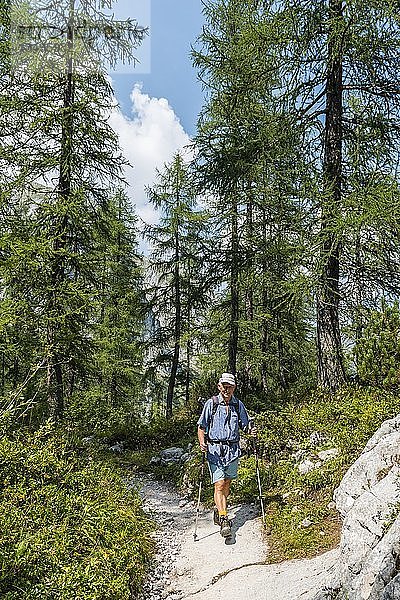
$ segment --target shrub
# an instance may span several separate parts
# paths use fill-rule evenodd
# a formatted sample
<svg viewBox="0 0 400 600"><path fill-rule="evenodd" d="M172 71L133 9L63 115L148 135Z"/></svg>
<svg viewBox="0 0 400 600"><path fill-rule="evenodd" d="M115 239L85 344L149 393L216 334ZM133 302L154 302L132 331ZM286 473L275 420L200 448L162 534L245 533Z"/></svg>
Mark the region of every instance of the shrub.
<svg viewBox="0 0 400 600"><path fill-rule="evenodd" d="M0 440L0 526L2 533L0 544L0 596L5 600L126 600L135 598L140 590L152 549L151 533L152 525L142 512L140 499L137 493L128 489L114 465L109 465L99 457L76 446L65 436L48 426L33 434L19 432L13 439L3 436Z"/></svg>
<svg viewBox="0 0 400 600"><path fill-rule="evenodd" d="M260 444L262 448L264 467L263 488L266 502L267 522L273 531L270 540L273 558L279 560L310 555L328 548L337 543L339 525L337 517L328 507L335 488L340 482L345 472L360 454L367 441L385 420L393 417L400 412L400 397L382 389L346 387L332 396L321 391L314 392L300 402L291 402L279 409L265 412L258 417ZM316 453L321 449L336 446L340 452L338 456L329 460L305 475L300 475L298 467L299 459L295 460L295 453L303 449L305 457L317 460ZM314 432L321 433L321 444L317 449L311 444L310 435ZM313 524L304 530L298 523L304 518L309 518Z"/></svg>
<svg viewBox="0 0 400 600"><path fill-rule="evenodd" d="M400 385L400 313L398 301L391 306L382 301L381 311L370 311L368 322L361 337L356 344L354 353L356 358L358 375L360 383L391 390L399 389Z"/></svg>

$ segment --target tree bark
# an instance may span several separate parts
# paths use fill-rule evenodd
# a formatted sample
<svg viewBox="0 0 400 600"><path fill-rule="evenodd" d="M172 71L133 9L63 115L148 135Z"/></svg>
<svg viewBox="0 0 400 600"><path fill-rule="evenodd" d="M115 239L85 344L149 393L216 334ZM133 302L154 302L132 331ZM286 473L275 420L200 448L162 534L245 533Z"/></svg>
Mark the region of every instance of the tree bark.
<svg viewBox="0 0 400 600"><path fill-rule="evenodd" d="M186 342L186 366L185 389L185 401L187 406L189 402L190 390L190 382L191 380L190 375L191 363L192 347L192 343L189 337ZM187 312L187 321L186 326L187 330L190 334L191 328L191 311L190 304L189 302ZM191 272L189 267L189 281L191 281Z"/></svg>
<svg viewBox="0 0 400 600"><path fill-rule="evenodd" d="M48 401L51 418L58 419L62 417L64 409L64 389L62 365L63 361L63 352L60 346L58 317L59 317L60 302L58 296L62 283L65 278L64 253L67 243L67 234L68 218L66 210L64 216L55 228L53 245L54 257L51 272L51 286L47 340L48 344L47 373ZM69 16L67 27L67 51L62 121L60 161L58 188L59 196L63 203L67 203L71 193L72 166L71 162L73 129L73 117L71 109L73 104L73 60L75 0L70 0Z"/></svg>
<svg viewBox="0 0 400 600"><path fill-rule="evenodd" d="M177 222L175 233L175 253L174 276L175 310L174 335L174 350L166 398L166 418L168 419L172 417L173 407L173 399L180 352L181 323L182 315L180 281L180 268L179 264L180 258L180 249L179 226ZM179 202L179 193L177 190L177 207ZM179 185L177 181L177 189Z"/></svg>
<svg viewBox="0 0 400 600"><path fill-rule="evenodd" d="M253 242L254 228L253 201L251 195L251 190L249 185L246 213L246 231L247 235L246 252L246 268L247 278L245 290L245 318L248 325L252 327L254 319L254 287L253 283L254 269L254 261ZM245 367L242 376L242 392L244 399L251 389L252 365L254 345L254 338L251 334L246 341L247 351L245 359Z"/></svg>
<svg viewBox="0 0 400 600"><path fill-rule="evenodd" d="M318 382L320 386L333 391L340 387L346 380L343 362L339 320L339 306L340 294L339 290L340 244L335 229L335 218L340 210L342 193L341 187L342 169L342 104L343 88L342 79L343 71L340 42L340 35L336 29L342 20L342 0L329 0L330 23L328 45L328 65L327 74L325 140L323 169L324 181L321 221L322 254L320 279L317 297L317 339L318 361Z"/></svg>
<svg viewBox="0 0 400 600"><path fill-rule="evenodd" d="M262 357L261 364L261 378L263 391L267 393L269 388L268 383L268 368L267 355L269 344L269 327L268 318L264 315L268 308L268 303L269 299L268 288L266 281L268 270L268 264L264 250L262 258L262 309L264 313L262 321L262 328L260 344ZM267 233L266 229L267 225L266 211L264 207L262 210L262 246L265 251L267 245Z"/></svg>
<svg viewBox="0 0 400 600"><path fill-rule="evenodd" d="M232 202L231 225L231 257L230 290L231 299L230 314L230 331L229 340L228 363L228 371L236 375L237 363L238 338L239 304L239 253L237 201L233 198Z"/></svg>

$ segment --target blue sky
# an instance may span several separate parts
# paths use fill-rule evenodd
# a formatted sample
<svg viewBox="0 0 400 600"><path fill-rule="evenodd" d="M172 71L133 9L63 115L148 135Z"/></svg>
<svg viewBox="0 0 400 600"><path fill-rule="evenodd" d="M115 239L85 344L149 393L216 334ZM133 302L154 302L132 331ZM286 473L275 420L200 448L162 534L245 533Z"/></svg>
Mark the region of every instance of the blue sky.
<svg viewBox="0 0 400 600"><path fill-rule="evenodd" d="M118 18L136 18L140 24L149 26L150 35L136 53L141 62L135 67L121 67L122 73L113 74L114 88L124 114L130 114L131 107L130 96L135 83L143 82L143 92L153 97L166 98L188 134L192 136L195 131L197 116L202 106L203 96L200 82L198 82L196 72L191 64L190 49L201 31L203 20L201 9L201 0L116 0L113 10Z"/></svg>
<svg viewBox="0 0 400 600"><path fill-rule="evenodd" d="M203 21L201 10L201 0L117 0L112 8L117 19L135 18L142 26L149 26L150 35L136 53L140 63L136 68L121 65L115 73L110 73L120 109L114 110L110 116L110 124L119 135L120 145L131 166L126 168L125 175L128 185L128 193L139 217L148 223L158 222L159 215L148 202L146 187L153 186L156 180L156 173L172 160L174 154L179 151L185 153L195 132L197 119L203 103L203 92L196 73L191 64L190 49L201 32Z"/></svg>

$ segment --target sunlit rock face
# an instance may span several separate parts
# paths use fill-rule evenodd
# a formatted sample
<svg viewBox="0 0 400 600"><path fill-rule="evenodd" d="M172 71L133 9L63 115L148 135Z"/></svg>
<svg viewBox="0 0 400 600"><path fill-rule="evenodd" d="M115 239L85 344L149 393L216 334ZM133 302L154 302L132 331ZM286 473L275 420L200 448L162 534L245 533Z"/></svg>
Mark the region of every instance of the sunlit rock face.
<svg viewBox="0 0 400 600"><path fill-rule="evenodd" d="M343 521L339 559L334 575L323 590L316 596L314 600L340 600L345 598L349 600L400 600L400 414L399 416L385 422L369 441L357 461L351 466L334 494L334 499Z"/></svg>

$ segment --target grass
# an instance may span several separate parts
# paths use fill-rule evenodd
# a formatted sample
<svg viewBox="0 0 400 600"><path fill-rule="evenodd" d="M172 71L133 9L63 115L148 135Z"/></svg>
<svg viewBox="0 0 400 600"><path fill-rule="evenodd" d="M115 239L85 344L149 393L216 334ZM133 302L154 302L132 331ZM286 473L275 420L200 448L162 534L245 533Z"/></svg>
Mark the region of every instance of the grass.
<svg viewBox="0 0 400 600"><path fill-rule="evenodd" d="M330 508L334 490L339 484L347 470L361 453L367 441L386 419L394 417L400 410L400 397L385 391L369 389L345 388L332 397L318 392L301 401L292 402L278 410L260 415L260 442L263 457L260 461L261 478L265 497L266 523L271 532L268 541L270 547L269 562L276 562L296 558L309 558L335 547L339 544L341 527L340 517L335 508ZM298 468L299 460L295 458L296 452L303 451L305 458L316 459L317 451L333 447L339 449L339 455L328 460L306 475L301 475ZM317 431L321 437L321 445L315 448L310 441L310 435ZM311 520L311 525L305 528L301 523L305 519Z"/></svg>
<svg viewBox="0 0 400 600"><path fill-rule="evenodd" d="M340 539L341 524L336 510L327 508L325 494L316 494L314 498L301 499L297 502L277 500L267 496L265 504L266 524L271 533L268 537L269 550L268 555L268 562L279 562L283 560L303 558L309 558L336 547ZM300 523L305 519L309 519L313 523L305 529Z"/></svg>

